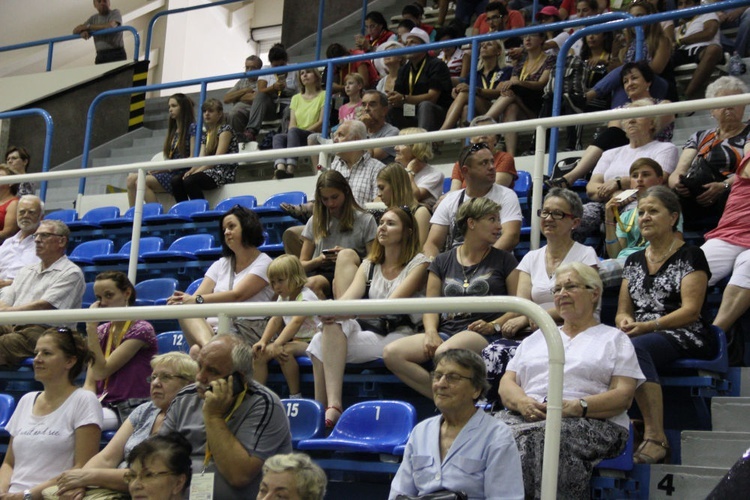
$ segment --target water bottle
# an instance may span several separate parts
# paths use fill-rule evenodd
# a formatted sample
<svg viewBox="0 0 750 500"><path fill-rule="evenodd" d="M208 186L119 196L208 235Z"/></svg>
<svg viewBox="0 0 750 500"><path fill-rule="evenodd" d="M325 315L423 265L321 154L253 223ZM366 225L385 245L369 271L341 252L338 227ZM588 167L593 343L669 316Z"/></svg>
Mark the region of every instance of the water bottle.
<svg viewBox="0 0 750 500"><path fill-rule="evenodd" d="M742 59L736 51L729 60L728 65L728 71L729 75L736 76L743 75L746 71L746 66Z"/></svg>

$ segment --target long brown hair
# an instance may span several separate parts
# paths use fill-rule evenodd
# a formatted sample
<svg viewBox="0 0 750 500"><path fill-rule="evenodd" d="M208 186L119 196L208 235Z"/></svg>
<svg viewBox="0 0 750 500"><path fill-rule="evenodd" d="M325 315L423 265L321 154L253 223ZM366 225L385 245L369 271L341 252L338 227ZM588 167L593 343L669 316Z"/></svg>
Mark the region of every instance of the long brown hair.
<svg viewBox="0 0 750 500"><path fill-rule="evenodd" d="M181 158L186 149L186 145L189 149L189 144L190 140L189 133L191 126L195 121L195 114L193 101L189 97L182 93L177 93L169 97L176 101L180 109L178 119L168 118L168 129L163 148L163 154L165 159L173 159L172 141L177 134L177 143L176 150Z"/></svg>
<svg viewBox="0 0 750 500"><path fill-rule="evenodd" d="M418 233L418 224L410 208L404 207L392 206L385 213L392 212L398 217L402 224L402 235L399 259L398 264L402 267L406 266L421 250L421 245ZM385 259L385 250L376 237L372 243L371 249L367 258L374 264L382 264Z"/></svg>
<svg viewBox="0 0 750 500"><path fill-rule="evenodd" d="M316 242L324 238L329 236L330 216L329 212L321 200L321 189L326 188L330 188L338 190L342 192L345 198L339 223L339 232L350 232L353 228L355 211L363 211L354 198L351 188L347 181L340 172L333 170L326 170L319 176L316 184L315 197L313 212L313 235Z"/></svg>

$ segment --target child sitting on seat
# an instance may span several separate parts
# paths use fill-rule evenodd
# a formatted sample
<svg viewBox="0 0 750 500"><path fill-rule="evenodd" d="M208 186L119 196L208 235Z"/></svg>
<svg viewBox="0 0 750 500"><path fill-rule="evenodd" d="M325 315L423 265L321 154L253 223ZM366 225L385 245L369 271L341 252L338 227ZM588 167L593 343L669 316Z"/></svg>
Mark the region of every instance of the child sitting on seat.
<svg viewBox="0 0 750 500"><path fill-rule="evenodd" d="M299 367L296 361L296 356L303 356L312 337L320 329L320 321L317 316L275 316L270 319L260 340L253 346L254 360L254 379L264 385L268 374L268 363L272 358L278 361L289 388L290 398L301 398ZM307 277L300 261L296 256L285 254L278 257L269 265L267 273L273 291L278 295L278 301L318 301L316 294L305 286Z"/></svg>

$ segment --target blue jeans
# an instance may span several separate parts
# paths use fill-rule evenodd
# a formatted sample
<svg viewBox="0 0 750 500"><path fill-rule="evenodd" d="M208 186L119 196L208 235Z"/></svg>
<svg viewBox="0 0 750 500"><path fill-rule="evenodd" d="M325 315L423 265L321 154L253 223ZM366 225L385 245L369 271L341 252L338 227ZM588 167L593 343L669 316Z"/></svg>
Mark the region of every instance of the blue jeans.
<svg viewBox="0 0 750 500"><path fill-rule="evenodd" d="M746 9L743 13L736 21L724 23L721 27L724 28L732 28L737 27L738 29L734 42L722 34L721 37L721 41L722 47L729 49L729 53L736 52L742 57L748 57L750 54L747 49L750 49L750 9Z"/></svg>

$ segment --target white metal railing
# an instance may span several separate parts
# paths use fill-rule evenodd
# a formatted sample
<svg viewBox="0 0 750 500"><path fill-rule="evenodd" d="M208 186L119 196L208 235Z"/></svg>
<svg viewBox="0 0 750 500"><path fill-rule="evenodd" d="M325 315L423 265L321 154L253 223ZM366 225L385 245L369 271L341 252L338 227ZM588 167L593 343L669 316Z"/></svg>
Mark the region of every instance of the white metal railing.
<svg viewBox="0 0 750 500"><path fill-rule="evenodd" d="M489 296L466 298L429 298L386 300L362 300L299 302L243 303L106 308L83 310L32 311L26 312L7 312L0 315L0 324L28 324L65 323L81 321L132 320L143 319L148 320L216 316L220 318L219 331L227 331L229 317L238 316L323 315L437 313L450 312L514 312L528 316L541 328L548 346L550 363L549 379L550 383L548 395L545 428L546 435L543 466L542 499L554 499L556 494L562 407L564 352L561 339L555 323L546 311L533 302L522 298Z"/></svg>

